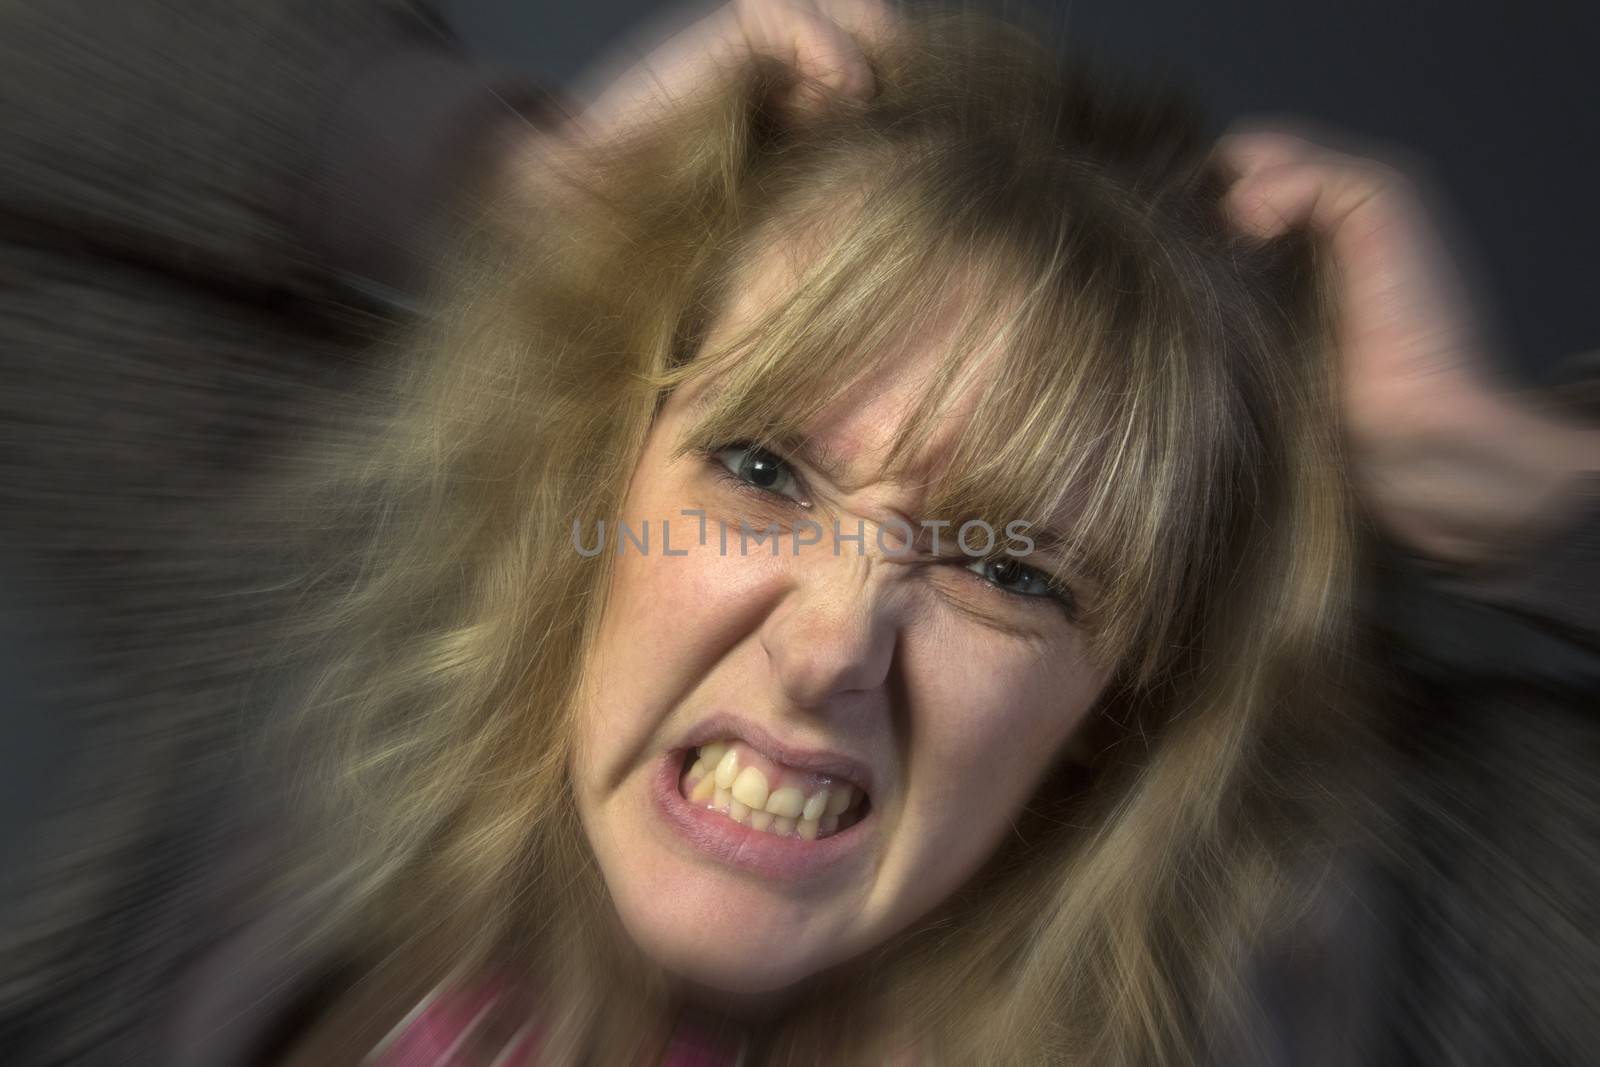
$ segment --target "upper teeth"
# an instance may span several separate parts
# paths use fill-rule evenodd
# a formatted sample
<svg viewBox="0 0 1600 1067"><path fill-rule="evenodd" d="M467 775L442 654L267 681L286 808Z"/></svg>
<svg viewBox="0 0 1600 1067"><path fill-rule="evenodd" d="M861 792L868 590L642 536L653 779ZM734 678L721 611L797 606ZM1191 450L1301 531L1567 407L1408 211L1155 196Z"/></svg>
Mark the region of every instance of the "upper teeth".
<svg viewBox="0 0 1600 1067"><path fill-rule="evenodd" d="M693 803L702 803L756 829L782 835L794 834L809 840L837 831L841 817L852 810L860 796L850 785L776 768L776 788L765 770L753 764L755 755L749 748L732 740L702 745L685 781L685 793Z"/></svg>

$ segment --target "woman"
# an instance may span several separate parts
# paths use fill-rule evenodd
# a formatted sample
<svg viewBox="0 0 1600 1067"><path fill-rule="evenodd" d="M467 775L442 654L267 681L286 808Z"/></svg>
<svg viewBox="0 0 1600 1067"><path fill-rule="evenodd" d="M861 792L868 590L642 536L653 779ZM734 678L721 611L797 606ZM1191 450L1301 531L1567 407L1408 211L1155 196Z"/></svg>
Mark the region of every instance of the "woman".
<svg viewBox="0 0 1600 1067"><path fill-rule="evenodd" d="M921 17L866 45L877 93L797 118L786 68L752 61L595 148L554 153L530 194L499 207L401 379L372 450L330 453L307 498L340 504L360 541L310 636L323 661L305 700L314 778L332 782L333 868L317 905L328 928L393 965L301 1048L307 1063L372 1044L432 987L446 1016L470 1002L474 1024L447 1037L552 1062L659 1057L689 1010L715 1018L748 1053L787 1062L1190 1061L1238 1021L1231 975L1256 930L1283 918L1281 893L1321 821L1315 803L1361 732L1345 677L1354 554L1318 261L1304 235L1265 241L1239 234L1225 212L1228 175L1183 113L1161 105L1106 103L1015 32L969 17ZM379 1052L407 1062L415 1021Z"/></svg>
<svg viewBox="0 0 1600 1067"><path fill-rule="evenodd" d="M405 1061L436 1036L457 1055L634 1061L709 1029L728 1052L779 1061L1236 1061L1250 1021L1235 973L1338 825L1318 799L1349 785L1363 742L1349 666L1350 577L1362 553L1349 516L1323 275L1300 220L1348 245L1395 228L1347 229L1371 188L1296 144L1244 143L1238 185L1180 113L1098 100L1013 36L979 22L926 20L866 44L876 94L794 112L786 67L742 60L702 95L590 145L541 156L535 185L491 217L366 438L323 447L294 499L354 548L309 602L319 667L305 694L304 767L332 813L290 898L315 915L294 933L353 968L326 983L309 1026L278 1019L280 1059ZM1536 447L1516 502L1486 518L1386 490L1416 468L1388 454L1370 501L1417 542L1470 552L1565 490L1578 432L1494 399L1469 369L1452 368L1450 394ZM1358 462L1393 445L1380 405L1404 401L1403 329L1438 325L1441 302L1353 319L1390 305L1347 284L1342 337L1367 361L1351 426ZM838 91L863 93L859 66Z"/></svg>

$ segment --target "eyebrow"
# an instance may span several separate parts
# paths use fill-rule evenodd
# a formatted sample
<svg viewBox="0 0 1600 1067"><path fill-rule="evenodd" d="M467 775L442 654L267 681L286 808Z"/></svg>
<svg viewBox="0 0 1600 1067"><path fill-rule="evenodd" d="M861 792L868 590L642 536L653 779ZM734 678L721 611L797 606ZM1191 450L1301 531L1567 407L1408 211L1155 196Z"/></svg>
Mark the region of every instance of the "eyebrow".
<svg viewBox="0 0 1600 1067"><path fill-rule="evenodd" d="M849 484L850 463L830 447L821 435L791 433L774 438L773 446L782 450L788 458L798 460L817 471L834 485ZM1055 555L1065 573L1099 582L1102 578L1100 569L1094 566L1082 550L1073 548L1065 531L1054 525L1041 525L1030 522L1026 534L1035 542L1035 555ZM691 403L691 411L700 412L711 405L721 391L721 383L706 385ZM920 521L897 511L894 513L921 535L923 528Z"/></svg>
<svg viewBox="0 0 1600 1067"><path fill-rule="evenodd" d="M802 461L819 472L835 485L847 483L850 465L843 457L829 447L826 441L818 435L790 433L774 438L774 445L781 448L791 457ZM720 383L707 383L690 403L690 411L697 417L713 404L725 387Z"/></svg>
<svg viewBox="0 0 1600 1067"><path fill-rule="evenodd" d="M1058 563L1049 569L1061 571L1064 576L1099 580L1098 570L1091 565L1082 550L1074 547L1066 532L1056 525L1030 522L1025 534L1034 541L1034 556L1054 556ZM845 476L849 464L829 448L825 439L815 436L807 436L788 442L780 441L779 445L791 456L818 470L823 476L836 485L848 480ZM895 514L921 535L924 531L920 521L896 510Z"/></svg>
<svg viewBox="0 0 1600 1067"><path fill-rule="evenodd" d="M1101 569L1092 562L1083 550L1073 546L1064 531L1054 526L1030 527L1026 533L1035 541L1035 552L1041 555L1054 555L1069 576L1100 582L1104 579Z"/></svg>
<svg viewBox="0 0 1600 1067"><path fill-rule="evenodd" d="M849 484L850 463L832 449L823 438L813 435L806 435L780 441L780 445L795 458L814 468L835 485Z"/></svg>

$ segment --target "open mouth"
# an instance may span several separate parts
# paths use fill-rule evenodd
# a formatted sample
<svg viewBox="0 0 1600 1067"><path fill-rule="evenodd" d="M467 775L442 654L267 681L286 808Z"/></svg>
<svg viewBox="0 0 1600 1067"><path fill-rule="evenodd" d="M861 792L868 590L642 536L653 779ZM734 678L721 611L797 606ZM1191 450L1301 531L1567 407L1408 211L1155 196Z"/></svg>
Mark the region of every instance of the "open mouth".
<svg viewBox="0 0 1600 1067"><path fill-rule="evenodd" d="M813 841L841 832L865 818L870 809L870 798L858 785L838 777L801 770L778 763L743 740L732 738L705 744L687 751L679 777L679 791L691 804L721 814L736 823L764 833Z"/></svg>

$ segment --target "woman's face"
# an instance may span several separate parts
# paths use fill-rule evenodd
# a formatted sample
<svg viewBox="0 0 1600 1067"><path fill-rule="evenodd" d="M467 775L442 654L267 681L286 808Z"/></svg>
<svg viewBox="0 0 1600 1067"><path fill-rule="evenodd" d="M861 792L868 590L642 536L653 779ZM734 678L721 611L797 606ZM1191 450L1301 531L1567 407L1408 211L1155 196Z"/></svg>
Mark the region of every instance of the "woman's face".
<svg viewBox="0 0 1600 1067"><path fill-rule="evenodd" d="M808 431L828 470L799 455L773 455L730 442L715 454L671 455L690 425L694 399L709 382L694 380L662 406L632 480L622 516L636 538L648 521L648 549L605 530L605 551L617 553L611 595L586 672L573 770L580 815L616 908L631 937L653 959L694 982L739 995L773 992L874 947L943 901L991 855L1104 686L1107 672L1091 664L1067 604L1032 571L963 554L945 528L938 556L899 548L906 526L926 517L914 487L881 478L878 464L929 367L937 337L914 339L862 390ZM769 253L719 331L744 322L789 274L784 257ZM933 472L949 433L940 432L922 459ZM776 525L782 535L756 542L749 532ZM951 424L968 408L958 396Z"/></svg>

